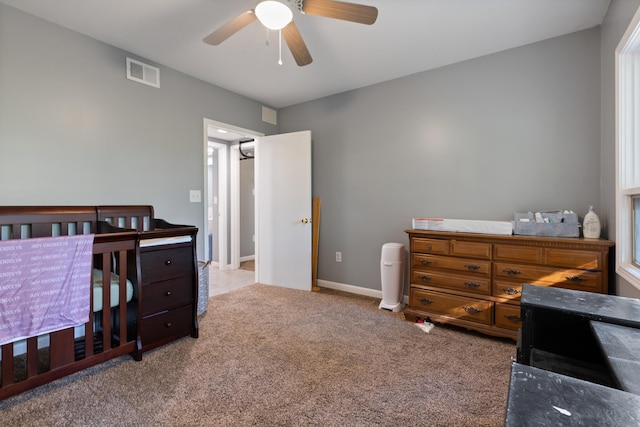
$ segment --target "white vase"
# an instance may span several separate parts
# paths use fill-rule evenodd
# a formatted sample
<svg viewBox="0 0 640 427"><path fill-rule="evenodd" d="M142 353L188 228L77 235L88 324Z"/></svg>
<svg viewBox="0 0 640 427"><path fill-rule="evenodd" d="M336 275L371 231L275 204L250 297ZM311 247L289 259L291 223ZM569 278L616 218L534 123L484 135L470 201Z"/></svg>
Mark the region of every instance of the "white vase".
<svg viewBox="0 0 640 427"><path fill-rule="evenodd" d="M600 237L601 229L600 219L593 209L593 206L589 206L589 210L584 218L583 225L583 234L584 238L590 238L597 239Z"/></svg>

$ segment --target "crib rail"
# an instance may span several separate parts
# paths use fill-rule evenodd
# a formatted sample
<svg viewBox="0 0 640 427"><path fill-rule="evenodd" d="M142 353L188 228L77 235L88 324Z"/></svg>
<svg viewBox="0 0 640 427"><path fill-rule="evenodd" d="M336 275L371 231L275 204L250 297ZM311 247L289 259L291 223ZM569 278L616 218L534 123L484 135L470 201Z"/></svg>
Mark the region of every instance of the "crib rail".
<svg viewBox="0 0 640 427"><path fill-rule="evenodd" d="M136 231L95 234L93 248L93 266L103 270L102 300L104 309L94 314L93 289L91 295L89 321L79 328L68 328L38 337L30 337L20 344L23 348L19 348L18 343L10 343L0 346L0 400L122 355L132 354L135 360L141 360L141 343L139 337L136 301L135 296L128 304L126 297L127 278L137 287L140 282L138 236ZM83 221L82 217L69 221L62 216L60 222L56 216L45 219L37 215L26 220L23 214L12 223L11 238L25 238L14 232L15 227L24 229L25 223L31 226L31 237L50 236L51 224ZM117 273L119 277L118 286L118 305L109 309L111 298L111 275ZM93 221L89 221L94 233L102 228L95 219L95 209L92 208ZM4 215L0 206L0 224L7 224L8 215ZM63 230L68 232L68 227L62 226Z"/></svg>
<svg viewBox="0 0 640 427"><path fill-rule="evenodd" d="M98 220L107 222L117 227L133 229L140 231L148 231L153 229L154 210L152 205L113 205L109 206L97 206L96 209Z"/></svg>
<svg viewBox="0 0 640 427"><path fill-rule="evenodd" d="M97 223L95 207L91 206L58 206L54 207L42 206L0 206L0 240L25 238L59 236L97 233Z"/></svg>

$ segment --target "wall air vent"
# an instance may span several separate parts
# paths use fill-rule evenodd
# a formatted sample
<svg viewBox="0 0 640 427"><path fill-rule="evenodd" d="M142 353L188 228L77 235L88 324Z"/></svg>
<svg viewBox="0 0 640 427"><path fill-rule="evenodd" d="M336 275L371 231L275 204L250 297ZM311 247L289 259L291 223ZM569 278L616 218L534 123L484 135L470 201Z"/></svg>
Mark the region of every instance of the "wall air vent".
<svg viewBox="0 0 640 427"><path fill-rule="evenodd" d="M155 67L127 57L126 62L127 79L128 79L158 88L160 87L159 68Z"/></svg>
<svg viewBox="0 0 640 427"><path fill-rule="evenodd" d="M268 123L275 125L277 125L277 111L264 106L262 106L262 121Z"/></svg>

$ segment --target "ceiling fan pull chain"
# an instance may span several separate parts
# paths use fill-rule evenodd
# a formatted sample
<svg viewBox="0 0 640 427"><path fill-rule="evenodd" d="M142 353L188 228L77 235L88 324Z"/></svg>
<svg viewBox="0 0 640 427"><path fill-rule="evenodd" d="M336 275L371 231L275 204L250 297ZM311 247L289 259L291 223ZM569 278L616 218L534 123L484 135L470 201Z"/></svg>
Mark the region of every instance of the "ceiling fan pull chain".
<svg viewBox="0 0 640 427"><path fill-rule="evenodd" d="M265 45L268 46L270 45L269 40L269 28L264 27L266 28L266 38Z"/></svg>
<svg viewBox="0 0 640 427"><path fill-rule="evenodd" d="M283 64L282 59L282 30L279 30L279 57L278 64L281 65Z"/></svg>

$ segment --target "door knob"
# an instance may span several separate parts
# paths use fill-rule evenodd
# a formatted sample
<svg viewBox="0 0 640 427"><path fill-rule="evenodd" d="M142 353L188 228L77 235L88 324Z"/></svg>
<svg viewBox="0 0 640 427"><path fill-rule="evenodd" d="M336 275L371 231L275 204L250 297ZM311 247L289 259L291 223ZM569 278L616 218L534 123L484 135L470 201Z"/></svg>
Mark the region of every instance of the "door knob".
<svg viewBox="0 0 640 427"><path fill-rule="evenodd" d="M304 224L310 223L311 221L311 219L307 218L302 218L301 221Z"/></svg>

